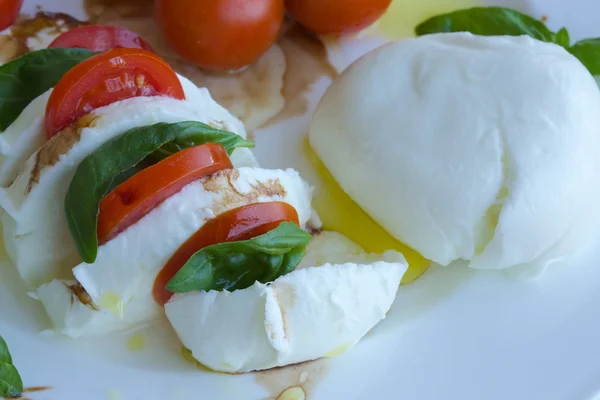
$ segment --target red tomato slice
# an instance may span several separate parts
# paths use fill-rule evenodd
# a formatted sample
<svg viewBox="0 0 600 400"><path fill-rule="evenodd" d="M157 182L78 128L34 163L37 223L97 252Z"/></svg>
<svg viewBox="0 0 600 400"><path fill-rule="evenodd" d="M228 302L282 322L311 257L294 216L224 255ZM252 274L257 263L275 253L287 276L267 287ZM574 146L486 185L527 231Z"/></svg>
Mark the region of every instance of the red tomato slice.
<svg viewBox="0 0 600 400"><path fill-rule="evenodd" d="M268 202L246 205L223 213L208 222L182 245L170 259L158 275L155 281L153 291L154 299L163 306L174 294L165 288L168 282L196 252L205 247L224 242L247 240L266 233L275 228L283 222L292 222L299 224L298 214L295 208L286 202Z"/></svg>
<svg viewBox="0 0 600 400"><path fill-rule="evenodd" d="M212 143L189 148L176 153L136 174L121 184L101 200L99 207L98 226L97 230L99 245L104 244L129 227L134 224L165 200L193 181L224 169L229 169L233 167L226 151L220 144Z"/></svg>
<svg viewBox="0 0 600 400"><path fill-rule="evenodd" d="M16 20L23 3L23 0L0 0L0 31L1 31L11 26Z"/></svg>
<svg viewBox="0 0 600 400"><path fill-rule="evenodd" d="M134 32L122 27L106 25L87 25L74 28L60 35L50 43L49 48L83 48L98 52L108 50L112 48L135 48L153 51L152 47L137 34Z"/></svg>
<svg viewBox="0 0 600 400"><path fill-rule="evenodd" d="M123 99L141 96L154 96L163 95L179 99L185 99L184 91L176 74L166 62L155 54L146 50L121 48L112 49L84 60L66 73L59 81L52 92L46 108L45 121L46 134L49 139L62 129L83 115L95 109Z"/></svg>

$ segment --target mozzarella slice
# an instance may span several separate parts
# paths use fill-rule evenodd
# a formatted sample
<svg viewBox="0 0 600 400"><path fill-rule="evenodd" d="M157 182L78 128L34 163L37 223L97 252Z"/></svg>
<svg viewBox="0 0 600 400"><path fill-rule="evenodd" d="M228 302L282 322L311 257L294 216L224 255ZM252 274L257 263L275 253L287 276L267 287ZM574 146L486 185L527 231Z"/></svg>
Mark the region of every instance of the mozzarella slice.
<svg viewBox="0 0 600 400"><path fill-rule="evenodd" d="M63 331L73 337L79 337L89 332L93 332L98 335L106 334L110 332L111 322L115 317L110 311L98 309L96 305L87 297L80 286L76 281L66 281L54 280L49 283L42 286L35 293L44 306L53 325L59 331Z"/></svg>
<svg viewBox="0 0 600 400"><path fill-rule="evenodd" d="M143 218L115 238L99 248L97 259L93 264L82 263L73 269L74 276L100 313L80 305L72 307L73 296L65 296L65 285L57 281L42 286L38 291L38 296L51 316L56 329L72 337L97 334L94 328L99 323L104 325L102 332L127 329L155 319L161 315L161 310L152 297L152 287L157 274L180 246L209 220L228 210L248 204L273 201L286 201L298 211L300 223L304 226L311 216L311 189L295 170L271 170L255 168L241 168L237 170L226 170L189 184L178 193L169 198ZM112 314L107 320L106 311ZM95 318L100 318L101 322L96 322Z"/></svg>
<svg viewBox="0 0 600 400"><path fill-rule="evenodd" d="M301 268L329 263L334 264L343 264L349 262L359 264L368 264L379 261L396 262L398 259L398 252L389 250L381 254L373 253L366 253L363 248L345 236L337 232L331 231L321 231L313 236L307 248L306 254L297 268Z"/></svg>
<svg viewBox="0 0 600 400"><path fill-rule="evenodd" d="M19 116L4 132L0 133L0 186L3 187L9 185L25 162L33 153L43 145L46 140L44 133L44 118L46 105L52 90L51 89L39 96L28 105Z"/></svg>
<svg viewBox="0 0 600 400"><path fill-rule="evenodd" d="M19 116L5 131L0 133L0 186L5 187L11 183L28 158L36 152L46 141L44 126L45 109L52 90L50 89L43 94L34 99L22 112ZM178 76L186 97L185 103L205 117L199 121L207 123L214 127L230 131L246 138L247 134L242 123L225 109L213 100L207 88L200 88L183 76ZM258 166L249 149L238 149L234 153L232 158L244 162L238 166ZM133 98L124 102L136 101Z"/></svg>
<svg viewBox="0 0 600 400"><path fill-rule="evenodd" d="M1 216L4 238L8 254L17 267L22 278L31 285L37 286L54 278L70 278L70 269L80 261L69 233L63 209L66 192L77 167L81 161L107 141L132 128L162 122L200 121L216 127L245 134L240 123L230 115L228 120L225 111L213 102L207 91L192 102L163 97L152 97L127 99L93 111L80 119L77 123L61 132L43 145L27 162L13 183L8 188L0 188L0 206L4 211ZM255 159L247 148L234 151L232 159L236 167L243 165L256 165Z"/></svg>
<svg viewBox="0 0 600 400"><path fill-rule="evenodd" d="M306 361L337 354L353 346L371 329L384 318L394 299L401 279L408 267L401 253L389 252L384 260L362 265L364 254L358 254L358 263L325 264L318 267L306 266L279 278L270 284L257 283L246 289L232 292L224 291L196 292L175 295L165 307L166 315L184 345L200 363L214 370L233 373L260 370ZM359 248L338 234L327 234L315 239L320 243L307 249L307 258L320 258L328 241L336 248Z"/></svg>

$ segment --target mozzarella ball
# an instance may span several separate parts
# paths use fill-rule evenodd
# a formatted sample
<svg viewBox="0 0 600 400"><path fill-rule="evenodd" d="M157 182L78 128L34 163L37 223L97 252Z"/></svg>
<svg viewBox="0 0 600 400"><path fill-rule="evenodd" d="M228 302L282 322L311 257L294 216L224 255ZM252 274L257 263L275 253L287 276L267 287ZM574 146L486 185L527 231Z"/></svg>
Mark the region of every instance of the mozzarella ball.
<svg viewBox="0 0 600 400"><path fill-rule="evenodd" d="M328 89L316 110L309 134L310 143L342 188L367 212L392 235L437 263L446 265L457 259L470 260L471 268L496 269L522 265L545 266L585 248L600 225L600 93L594 79L582 64L562 47L525 37L482 37L464 33L430 35L392 43L375 50L360 59L343 73Z"/></svg>

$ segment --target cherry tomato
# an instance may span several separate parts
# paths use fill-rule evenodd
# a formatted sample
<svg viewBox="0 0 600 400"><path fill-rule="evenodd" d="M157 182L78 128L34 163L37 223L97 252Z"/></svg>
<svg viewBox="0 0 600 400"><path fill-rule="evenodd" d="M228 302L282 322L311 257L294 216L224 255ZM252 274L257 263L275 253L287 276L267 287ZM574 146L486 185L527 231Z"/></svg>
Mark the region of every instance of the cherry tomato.
<svg viewBox="0 0 600 400"><path fill-rule="evenodd" d="M98 226L97 230L99 245L104 244L129 227L137 222L154 208L188 184L195 180L224 169L229 169L233 167L226 151L220 144L212 143L189 148L176 153L134 175L118 186L101 200L99 207Z"/></svg>
<svg viewBox="0 0 600 400"><path fill-rule="evenodd" d="M204 68L215 70L233 70L242 68L256 61L272 44L276 39L284 20L284 0L155 0L155 17L162 32L173 48L182 56Z"/></svg>
<svg viewBox="0 0 600 400"><path fill-rule="evenodd" d="M96 52L108 50L112 48L135 48L153 51L152 47L137 34L123 27L104 25L88 25L74 28L60 35L50 43L49 48L84 48Z"/></svg>
<svg viewBox="0 0 600 400"><path fill-rule="evenodd" d="M11 26L16 20L24 0L0 0L0 31L5 29Z"/></svg>
<svg viewBox="0 0 600 400"><path fill-rule="evenodd" d="M326 35L330 34L335 35L354 32L361 30L374 22L386 11L392 0L286 0L285 2L288 13L302 26L316 33Z"/></svg>
<svg viewBox="0 0 600 400"><path fill-rule="evenodd" d="M58 82L51 94L46 107L45 122L46 136L50 138L63 128L72 123L81 116L95 109L123 99L140 96L154 96L163 95L179 99L185 99L184 91L176 74L167 63L154 53L140 49L119 48L121 49L112 49L84 60L66 73Z"/></svg>
<svg viewBox="0 0 600 400"><path fill-rule="evenodd" d="M157 276L153 290L154 299L163 306L174 294L165 288L168 282L196 252L205 247L224 242L247 240L266 233L275 228L283 222L290 222L299 223L297 211L290 204L283 202L268 202L246 205L226 212L209 221L180 247Z"/></svg>

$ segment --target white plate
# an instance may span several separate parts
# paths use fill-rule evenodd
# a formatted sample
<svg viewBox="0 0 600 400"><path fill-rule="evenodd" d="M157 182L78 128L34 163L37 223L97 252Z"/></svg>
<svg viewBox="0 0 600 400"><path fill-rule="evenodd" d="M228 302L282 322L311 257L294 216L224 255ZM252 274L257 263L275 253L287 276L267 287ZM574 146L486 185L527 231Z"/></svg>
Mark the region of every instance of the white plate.
<svg viewBox="0 0 600 400"><path fill-rule="evenodd" d="M389 316L352 350L330 359L265 373L235 376L201 372L180 357L175 339L167 328L159 326L143 330L144 348L140 351L127 350L130 335L75 341L53 335L39 333L50 326L40 306L26 295L14 270L7 264L0 266L0 331L8 343L26 386L52 386L51 390L27 394L32 399L70 400L75 399L263 399L297 383L302 374L308 399L531 400L572 400L595 399L600 386L600 244L597 250L566 265L555 265L539 280L516 280L501 274L471 271L458 266L444 269L435 266L415 283L402 288ZM311 179L315 177L298 148L306 131L310 112L328 82L322 80L311 95L311 107L306 115L257 132L257 156L266 167L293 166ZM572 39L600 36L600 3L596 0L507 0L494 2L519 8L536 17L547 16L550 27L568 26ZM372 39L357 39L336 50L336 63L344 65L375 43ZM82 17L79 1L49 0L41 2L46 10L66 11ZM437 0L403 0L407 7L419 3L453 3ZM26 10L33 12L36 2L26 1Z"/></svg>

